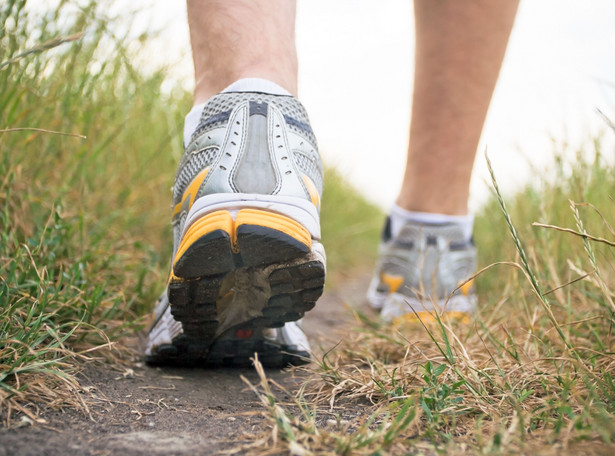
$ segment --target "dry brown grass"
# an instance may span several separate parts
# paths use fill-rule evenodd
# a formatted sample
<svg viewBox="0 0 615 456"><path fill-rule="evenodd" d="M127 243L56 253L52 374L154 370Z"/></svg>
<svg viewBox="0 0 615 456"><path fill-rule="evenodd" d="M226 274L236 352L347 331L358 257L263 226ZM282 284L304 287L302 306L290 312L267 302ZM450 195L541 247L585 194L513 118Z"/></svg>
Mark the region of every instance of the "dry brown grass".
<svg viewBox="0 0 615 456"><path fill-rule="evenodd" d="M615 236L608 220L613 201L608 199L596 205L569 203L547 211L556 221L567 211L570 225L529 228L535 219L524 220L521 229L516 230L504 202L499 201L506 217L499 221L513 238L507 247L501 230L493 234L492 245L497 246L501 262L486 268L478 278L480 309L469 325L434 314L432 321L407 322L393 327L381 323L377 317L356 313L356 327L343 329L339 343L329 352L317 355L318 361L307 368L309 377L293 404L278 404L262 372L259 392L274 428L259 448L267 454L434 454L610 454L615 448L611 441L615 435L615 368L614 343L615 253L611 244ZM516 203L526 212L529 201L520 197L512 208L518 214ZM552 191L567 196L560 183Z"/></svg>

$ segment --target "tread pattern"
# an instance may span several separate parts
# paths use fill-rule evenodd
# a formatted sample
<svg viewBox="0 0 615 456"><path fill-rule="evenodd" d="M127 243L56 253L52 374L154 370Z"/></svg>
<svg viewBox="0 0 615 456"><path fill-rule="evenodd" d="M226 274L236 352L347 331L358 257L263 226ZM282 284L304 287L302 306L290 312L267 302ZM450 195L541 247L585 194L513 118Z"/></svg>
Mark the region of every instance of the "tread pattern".
<svg viewBox="0 0 615 456"><path fill-rule="evenodd" d="M182 323L183 333L169 344L158 346L147 360L149 364L168 364L214 366L249 366L256 351L262 364L269 367L280 367L291 364L302 364L309 361L309 354L294 347L275 343L264 338L262 332L263 328L278 328L303 317L304 313L314 307L324 288L325 266L310 252L310 248L288 235L272 228L253 225L242 225L237 228L238 252L234 252L230 236L223 230L213 231L196 240L175 263L172 276L168 286L168 295L173 318ZM221 324L217 306L238 286L257 287L264 302L254 303L253 307L261 310L258 315L218 334ZM233 283L239 273L258 278L257 282L240 285ZM238 337L237 333L250 334L250 337Z"/></svg>

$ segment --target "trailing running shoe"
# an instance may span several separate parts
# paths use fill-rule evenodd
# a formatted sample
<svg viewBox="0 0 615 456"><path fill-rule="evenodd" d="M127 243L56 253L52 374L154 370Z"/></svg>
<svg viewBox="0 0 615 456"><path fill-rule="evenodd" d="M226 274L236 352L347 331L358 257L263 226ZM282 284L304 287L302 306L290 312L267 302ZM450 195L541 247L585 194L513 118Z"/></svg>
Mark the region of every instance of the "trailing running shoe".
<svg viewBox="0 0 615 456"><path fill-rule="evenodd" d="M392 238L390 220L387 218L380 247L380 257L368 291L368 299L373 308L380 309L382 320L389 322L399 322L405 320L414 320L417 314L427 317L434 312L445 313L452 318L467 321L476 306L476 297L472 281L467 281L476 270L476 250L472 240L468 241L462 228L454 224L430 224L407 222L396 237Z"/></svg>
<svg viewBox="0 0 615 456"><path fill-rule="evenodd" d="M310 351L305 335L296 321L315 305L323 290L325 275L325 254L320 239L319 210L323 179L322 166L315 139L303 106L293 97L250 92L223 92L208 101L179 165L173 189L173 211L174 247L166 294L159 299L146 349L146 360L153 364L170 363L210 365L247 365L256 351L264 365L275 366L308 362Z"/></svg>

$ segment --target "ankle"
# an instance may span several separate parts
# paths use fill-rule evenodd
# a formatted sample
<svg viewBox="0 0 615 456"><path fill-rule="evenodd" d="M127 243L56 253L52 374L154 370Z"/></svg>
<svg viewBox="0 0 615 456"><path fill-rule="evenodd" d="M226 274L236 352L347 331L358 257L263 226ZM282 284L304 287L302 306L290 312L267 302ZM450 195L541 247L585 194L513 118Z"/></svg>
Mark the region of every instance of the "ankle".
<svg viewBox="0 0 615 456"><path fill-rule="evenodd" d="M259 78L243 78L234 82L222 90L220 93L235 92L255 92L283 96L291 96L292 94L283 87L270 80ZM195 96L195 104L185 117L184 132L184 148L188 145L193 134L196 130L201 119L204 107L211 98L217 94L216 92L200 103L196 103L197 98Z"/></svg>

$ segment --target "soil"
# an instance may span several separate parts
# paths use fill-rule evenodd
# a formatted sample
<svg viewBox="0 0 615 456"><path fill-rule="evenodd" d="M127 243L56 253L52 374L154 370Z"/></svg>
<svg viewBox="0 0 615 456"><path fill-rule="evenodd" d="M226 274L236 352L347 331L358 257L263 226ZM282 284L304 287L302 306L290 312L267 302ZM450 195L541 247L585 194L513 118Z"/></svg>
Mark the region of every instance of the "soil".
<svg viewBox="0 0 615 456"><path fill-rule="evenodd" d="M47 422L43 424L22 422L25 426L0 430L0 455L56 455L60 454L83 455L193 455L226 453L249 454L254 452L247 447L254 437L268 429L269 424L262 414L264 409L257 396L241 379L242 374L253 384L260 382L254 369L221 368L217 369L182 368L153 368L136 361L133 366L121 370L107 366L87 366L81 375L87 393L99 404L90 408L90 416L74 410L46 411L40 416ZM353 319L350 307L363 306L368 274L361 272L343 280L344 285L334 290L326 290L316 307L304 317L304 326L316 355L334 346ZM267 376L284 387L288 392L277 391L276 396L280 401L291 400L306 374L300 371L268 369Z"/></svg>

